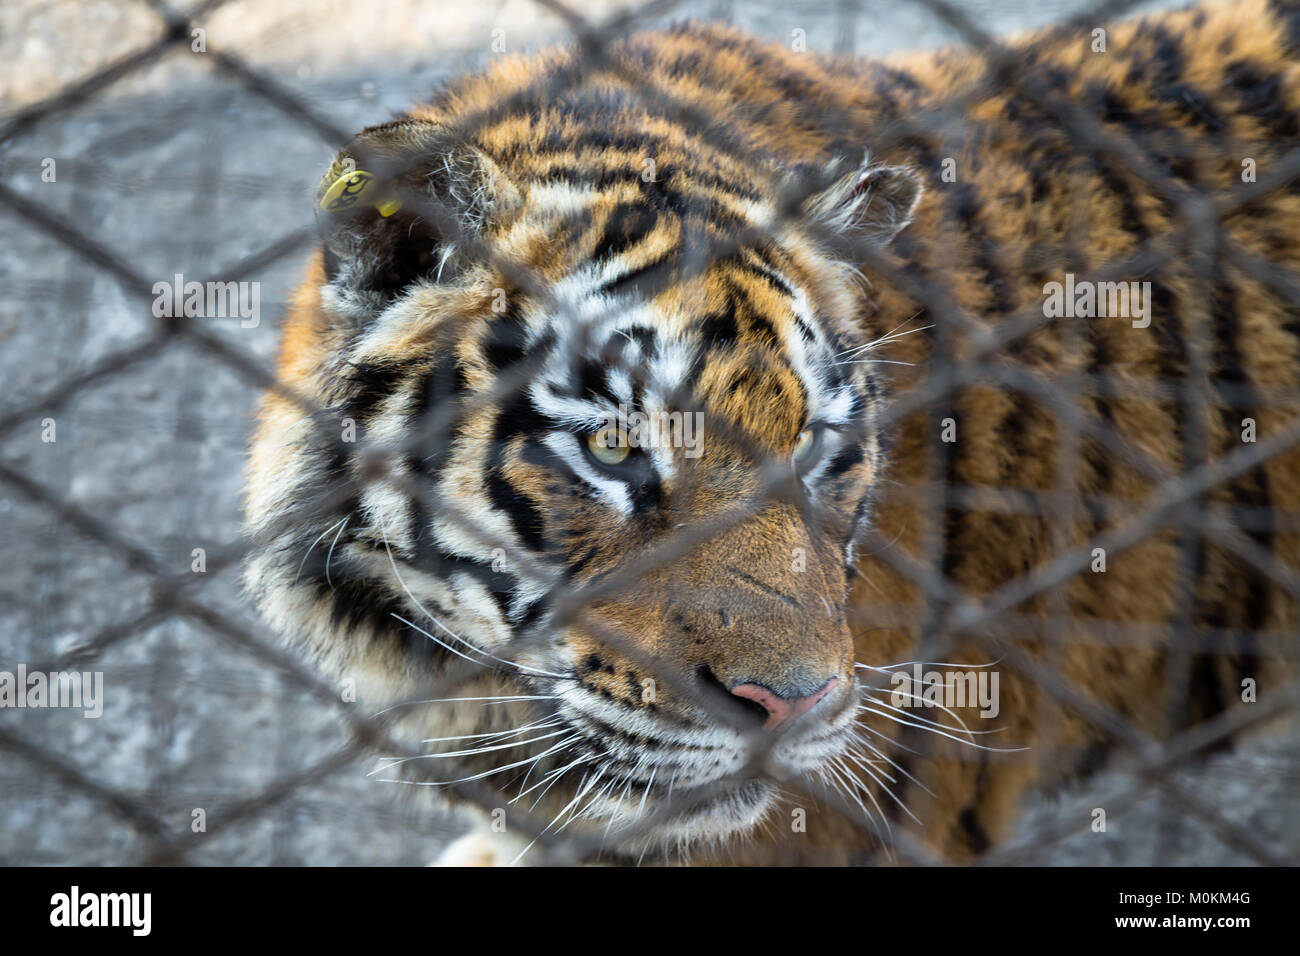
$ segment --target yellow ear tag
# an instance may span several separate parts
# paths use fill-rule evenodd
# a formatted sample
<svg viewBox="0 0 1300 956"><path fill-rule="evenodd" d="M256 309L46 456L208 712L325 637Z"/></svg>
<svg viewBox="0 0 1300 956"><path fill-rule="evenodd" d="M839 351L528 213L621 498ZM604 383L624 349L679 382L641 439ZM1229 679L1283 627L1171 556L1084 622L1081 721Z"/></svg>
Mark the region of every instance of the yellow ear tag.
<svg viewBox="0 0 1300 956"><path fill-rule="evenodd" d="M333 213L348 209L365 200L375 207L383 217L388 218L402 207L401 201L391 197L375 198L377 180L372 174L363 170L357 170L341 176L327 189L320 202L320 208L326 212Z"/></svg>

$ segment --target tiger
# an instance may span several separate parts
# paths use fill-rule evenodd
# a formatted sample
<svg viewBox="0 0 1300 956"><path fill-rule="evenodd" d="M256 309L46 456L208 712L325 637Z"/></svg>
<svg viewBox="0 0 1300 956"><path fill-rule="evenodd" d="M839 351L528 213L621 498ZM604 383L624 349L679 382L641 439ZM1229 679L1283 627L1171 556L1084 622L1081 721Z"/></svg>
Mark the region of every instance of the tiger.
<svg viewBox="0 0 1300 956"><path fill-rule="evenodd" d="M484 825L453 845L445 862L844 864L996 861L1031 795L1087 786L1102 769L1180 762L1268 731L1284 718L1300 613L1300 455L1295 448L1300 361L1298 144L1300 5L1282 0L1234 0L1096 26L1070 23L996 42L949 10L972 44L869 60L766 42L730 26L692 21L647 32L582 33L576 44L500 58L340 148L315 193L321 240L287 312L274 379L262 400L246 474L247 590L269 626L321 673L349 683L394 736L374 742L390 777L484 811Z"/></svg>

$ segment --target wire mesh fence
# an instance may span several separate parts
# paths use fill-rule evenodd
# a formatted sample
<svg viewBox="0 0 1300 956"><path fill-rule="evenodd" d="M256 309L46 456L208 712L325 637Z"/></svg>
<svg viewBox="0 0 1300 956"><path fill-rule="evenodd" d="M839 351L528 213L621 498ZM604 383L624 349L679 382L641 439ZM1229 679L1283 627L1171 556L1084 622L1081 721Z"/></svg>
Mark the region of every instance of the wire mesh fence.
<svg viewBox="0 0 1300 956"><path fill-rule="evenodd" d="M205 38L204 25L224 5L209 1L183 13L150 4L152 40L85 77L13 111L0 123L0 208L26 259L13 259L9 360L20 397L0 413L10 561L3 668L32 674L103 673L108 721L80 721L70 714L12 713L0 725L7 810L0 852L6 862L427 862L462 824L421 802L399 803L357 771L376 756L429 753L428 743L388 709L363 706L290 650L248 608L235 575L252 546L226 519L242 478L213 447L244 443L252 395L270 389L298 407L327 445L366 465L325 483L294 514L328 514L373 486L390 489L504 559L546 595L544 625L488 652L451 646L434 674L403 690L406 701L441 701L487 670L537 669L534 654L566 626L578 626L744 742L744 759L726 776L675 793L617 831L624 845L766 772L782 737L753 731L726 698L590 610L593 604L654 574L777 502L798 510L811 525L823 519L783 464L748 446L760 479L757 493L667 536L595 583L558 588L555 573L400 465L448 436L478 411L522 393L538 378L543 356L514 365L487 394L431 408L400 440L340 441L336 411L278 377L270 358L276 324L236 313L215 324L157 314L157 283L204 269L224 283L254 282L269 301L287 300L295 266L319 240L300 189L375 111L404 93L351 82L349 94L304 86ZM1284 717L1300 697L1297 683L1159 739L1066 678L1063 663L1075 644L1137 649L1175 640L1183 658L1238 651L1243 630L1215 634L1191 618L1201 536L1234 553L1294 600L1300 600L1298 571L1258 545L1247 515L1210 508L1207 493L1295 446L1300 426L1295 419L1221 457L1205 448L1207 407L1293 409L1296 390L1210 380L1208 324L1200 320L1177 383L1110 374L1045 378L1006 358L1052 319L1040 302L996 316L974 314L864 242L844 254L919 302L932 329L927 367L868 423L882 433L925 419L932 481L878 492L924 516L921 551L908 553L869 527L862 548L917 590L918 662L941 662L975 650L1040 693L1043 708L1086 722L1119 754L1118 769L1055 809L1041 804L987 862L1059 862L1063 843L1094 833L1097 807L1119 820L1154 800L1155 841L1138 852L1164 862L1293 861L1288 810L1299 776L1293 740L1258 758L1219 757L1206 778L1186 769L1221 743ZM917 14L978 52L997 91L1038 111L1083 153L1119 163L1175 211L1174 228L1092 272L1099 281L1151 275L1196 256L1231 264L1294 304L1294 277L1243 249L1201 242L1242 204L1265 204L1300 175L1300 154L1287 154L1236 205L1170 185L1138 136L1120 133L1048 86L961 5L917 0ZM993 383L1031 395L1055 416L1056 459L1072 462L1089 441L1146 477L1149 491L1131 501L1087 501L1067 474L1049 489L968 484L944 475L944 426L961 391ZM572 775L572 798L556 812L529 812L528 786L563 779L573 752L533 780L489 774L442 748L441 760L383 761L406 784L429 784L489 813L503 810L534 862L582 863L608 850L609 828L568 825L631 776ZM729 5L701 10L658 1L597 17L545 0L537 4L580 50L571 69L546 74L544 96L566 96L597 72L616 77L688 129L706 129L725 148L727 131L692 103L669 101L617 52L627 34L683 13L743 21ZM1172 626L1077 618L1067 598L1071 581L1103 552L1112 557L1174 527L1182 596ZM986 594L970 595L946 575L942 540L946 516L962 511L1045 518L1052 556ZM891 749L858 768L879 790L812 773L780 782L794 804L841 816L870 834L881 858L924 864L951 862L924 835L875 803L908 768ZM827 182L792 183L773 172L768 190L783 197L780 220L686 245L687 267L641 276L635 294L646 299L794 222L817 234L803 204ZM1183 467L1172 470L1084 404L1090 395L1184 402ZM451 204L408 190L400 201L558 316L570 308L535 271L468 230ZM872 156L921 140L945 157L991 90L987 85L873 133ZM121 83L180 56L194 59L208 90L93 110ZM838 2L790 18L765 10L786 42L809 16L822 25L828 54L857 52L864 9ZM252 127L308 174L290 186L227 144L231 126ZM1070 758L1048 737L977 759L1018 763L1031 776ZM1056 28L1084 36L1137 4L1089 4ZM1248 635L1262 658L1291 659L1294 634L1262 630ZM1092 508L1110 516L1092 539L1075 541L1067 515ZM806 121L833 141L849 119L823 109ZM1166 707L1185 706L1187 676L1171 666ZM1264 519L1276 534L1293 530L1296 514L1274 505ZM137 315L128 332L95 323L108 308ZM711 419L713 438L746 448L750 438ZM894 612L883 601L858 626L878 626ZM925 736L907 746L961 762ZM488 109L455 132L469 138L490 118ZM495 731L487 742L511 753L518 739ZM1027 650L1024 634L1054 646L1056 653ZM40 259L64 263L62 277L42 274ZM277 236L264 225L301 208ZM959 734L959 726L921 715L914 720ZM373 168L386 157L358 155L358 166ZM526 727L553 730L542 712ZM174 517L161 537L159 513Z"/></svg>

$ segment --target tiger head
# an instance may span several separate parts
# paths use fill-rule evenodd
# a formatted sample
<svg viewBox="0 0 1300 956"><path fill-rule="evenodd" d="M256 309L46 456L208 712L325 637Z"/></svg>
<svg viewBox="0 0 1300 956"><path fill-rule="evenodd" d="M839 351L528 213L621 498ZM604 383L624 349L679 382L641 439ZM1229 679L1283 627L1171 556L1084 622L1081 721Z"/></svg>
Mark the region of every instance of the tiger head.
<svg viewBox="0 0 1300 956"><path fill-rule="evenodd" d="M379 699L417 698L429 754L447 758L412 761L426 780L484 780L528 808L542 795L547 819L562 815L627 829L630 845L722 839L753 827L770 807L781 779L812 774L847 747L858 707L846 604L857 536L871 520L872 491L883 470L884 440L874 420L882 399L857 320L866 293L836 241L883 246L911 220L921 189L910 170L866 162L761 170L723 152L685 149L650 170L617 154L584 158L582 171L496 142L452 136L437 119L412 117L367 131L342 152L323 180L320 196L364 185L363 200L322 211L323 250L290 322L280 367L287 386L316 404L310 413L283 391L268 396L251 460L247 526L258 543L246 579L271 623L340 674L365 680Z"/></svg>

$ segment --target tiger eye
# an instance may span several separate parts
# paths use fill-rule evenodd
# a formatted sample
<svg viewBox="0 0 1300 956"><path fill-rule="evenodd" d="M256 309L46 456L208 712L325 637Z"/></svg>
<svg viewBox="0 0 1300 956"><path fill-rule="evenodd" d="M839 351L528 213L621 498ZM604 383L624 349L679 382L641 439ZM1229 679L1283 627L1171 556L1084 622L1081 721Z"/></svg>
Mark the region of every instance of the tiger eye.
<svg viewBox="0 0 1300 956"><path fill-rule="evenodd" d="M816 440L817 436L816 429L810 427L803 430L798 437L792 453L792 460L796 465L805 463L812 454L817 444Z"/></svg>
<svg viewBox="0 0 1300 956"><path fill-rule="evenodd" d="M592 432L587 439L587 449L595 459L604 465L615 466L626 460L630 453L626 432L614 427L605 427Z"/></svg>

